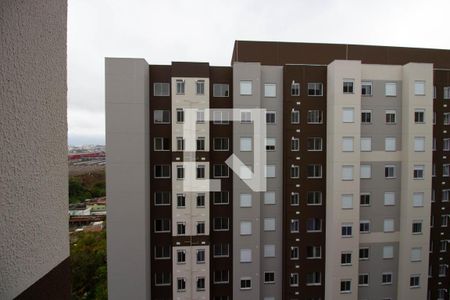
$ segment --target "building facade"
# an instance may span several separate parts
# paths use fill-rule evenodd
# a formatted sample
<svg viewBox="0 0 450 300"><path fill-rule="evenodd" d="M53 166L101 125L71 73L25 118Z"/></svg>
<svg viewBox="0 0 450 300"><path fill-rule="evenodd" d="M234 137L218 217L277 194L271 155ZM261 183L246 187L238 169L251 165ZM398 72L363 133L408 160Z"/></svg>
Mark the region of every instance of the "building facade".
<svg viewBox="0 0 450 300"><path fill-rule="evenodd" d="M450 111L446 102L450 100L450 51L441 50L345 45L236 41L230 67L214 67L206 63L175 62L170 65L148 65L144 60L107 58L106 64L107 151L108 197L108 272L110 297L129 295L149 299L307 299L448 299L448 214L450 164L447 159L450 141L446 126L450 125ZM246 180L260 175L266 182L264 190L256 189ZM238 170L229 163L233 154L244 164ZM255 131L259 124L263 124L264 134ZM258 161L262 149L265 159ZM212 182L220 180L220 189Z"/></svg>

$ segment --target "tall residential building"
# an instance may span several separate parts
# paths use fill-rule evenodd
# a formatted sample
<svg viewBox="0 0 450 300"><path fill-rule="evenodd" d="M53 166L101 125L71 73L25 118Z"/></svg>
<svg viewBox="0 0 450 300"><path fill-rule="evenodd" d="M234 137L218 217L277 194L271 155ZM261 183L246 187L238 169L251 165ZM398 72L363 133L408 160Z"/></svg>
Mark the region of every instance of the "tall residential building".
<svg viewBox="0 0 450 300"><path fill-rule="evenodd" d="M448 254L450 180L450 63L450 50L345 45L235 41L231 67L215 67L205 63L174 62L170 65L150 65L143 59L106 58L106 97L108 225L108 286L111 299L121 299L132 296L137 299L262 299L266 300L371 299L449 299ZM251 182L261 180L265 181L264 188L256 188ZM236 157L244 164L236 168L232 162ZM220 190L213 185L218 179Z"/></svg>

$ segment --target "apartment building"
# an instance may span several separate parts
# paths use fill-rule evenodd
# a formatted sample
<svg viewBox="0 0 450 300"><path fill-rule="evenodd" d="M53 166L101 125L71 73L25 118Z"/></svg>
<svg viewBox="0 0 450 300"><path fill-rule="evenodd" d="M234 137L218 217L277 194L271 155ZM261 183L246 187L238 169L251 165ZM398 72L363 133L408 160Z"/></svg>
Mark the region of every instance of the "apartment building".
<svg viewBox="0 0 450 300"><path fill-rule="evenodd" d="M442 50L346 45L235 41L231 67L215 67L205 63L174 62L170 65L150 65L143 59L106 59L107 162L109 295L112 299L133 296L140 299L296 299L449 299L448 262L448 213L450 164L447 157L450 146L450 108L446 102L450 100L450 51ZM264 181L264 188L256 188L248 182L255 178ZM231 162L233 155L243 164L236 169Z"/></svg>

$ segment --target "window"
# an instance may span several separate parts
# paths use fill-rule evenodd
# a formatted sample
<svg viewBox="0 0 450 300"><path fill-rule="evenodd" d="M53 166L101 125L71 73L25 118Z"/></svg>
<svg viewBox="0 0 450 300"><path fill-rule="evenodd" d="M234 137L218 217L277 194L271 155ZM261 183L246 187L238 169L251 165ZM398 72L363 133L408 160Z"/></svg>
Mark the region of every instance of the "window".
<svg viewBox="0 0 450 300"><path fill-rule="evenodd" d="M372 96L372 82L364 81L362 81L361 84L361 95L364 96Z"/></svg>
<svg viewBox="0 0 450 300"><path fill-rule="evenodd" d="M204 277L200 277L198 278L197 279L197 291L201 291L205 290L205 279Z"/></svg>
<svg viewBox="0 0 450 300"><path fill-rule="evenodd" d="M306 253L307 259L320 259L321 257L321 246L307 246Z"/></svg>
<svg viewBox="0 0 450 300"><path fill-rule="evenodd" d="M442 202L448 202L450 198L450 190L446 189L445 189L443 190L442 191Z"/></svg>
<svg viewBox="0 0 450 300"><path fill-rule="evenodd" d="M308 96L323 96L323 84L321 83L308 83Z"/></svg>
<svg viewBox="0 0 450 300"><path fill-rule="evenodd" d="M351 252L342 252L341 255L341 265L351 265Z"/></svg>
<svg viewBox="0 0 450 300"><path fill-rule="evenodd" d="M351 194L342 194L341 197L342 209L352 209L353 207L353 195Z"/></svg>
<svg viewBox="0 0 450 300"><path fill-rule="evenodd" d="M276 122L276 112L272 111L267 111L266 114L266 124L275 124Z"/></svg>
<svg viewBox="0 0 450 300"><path fill-rule="evenodd" d="M371 178L371 165L366 165L362 164L361 166L360 164L360 178L363 179L367 179Z"/></svg>
<svg viewBox="0 0 450 300"><path fill-rule="evenodd" d="M343 293L351 293L351 280L341 280L340 285L340 292Z"/></svg>
<svg viewBox="0 0 450 300"><path fill-rule="evenodd" d="M179 193L181 194L177 194L177 208L185 208L186 204L185 198L185 194Z"/></svg>
<svg viewBox="0 0 450 300"><path fill-rule="evenodd" d="M185 291L186 287L186 282L185 278L177 278L177 291Z"/></svg>
<svg viewBox="0 0 450 300"><path fill-rule="evenodd" d="M264 245L264 257L275 257L275 245L271 244L266 244L268 245Z"/></svg>
<svg viewBox="0 0 450 300"><path fill-rule="evenodd" d="M186 223L184 222L177 222L177 235L185 235L186 233Z"/></svg>
<svg viewBox="0 0 450 300"><path fill-rule="evenodd" d="M223 217L215 217L217 218L213 218L214 230L215 231L228 231L229 229L229 218Z"/></svg>
<svg viewBox="0 0 450 300"><path fill-rule="evenodd" d="M440 264L439 267L438 276L441 277L446 277L448 272L448 265L446 264Z"/></svg>
<svg viewBox="0 0 450 300"><path fill-rule="evenodd" d="M293 81L291 84L291 96L300 96L300 83L296 82Z"/></svg>
<svg viewBox="0 0 450 300"><path fill-rule="evenodd" d="M361 193L360 196L360 205L363 206L370 206L371 200L371 194L369 193Z"/></svg>
<svg viewBox="0 0 450 300"><path fill-rule="evenodd" d="M265 174L263 175L267 178L274 178L276 175L276 169L275 165L266 165L264 171Z"/></svg>
<svg viewBox="0 0 450 300"><path fill-rule="evenodd" d="M251 111L243 111L242 109L240 113L241 117L241 123L252 123L252 115Z"/></svg>
<svg viewBox="0 0 450 300"><path fill-rule="evenodd" d="M361 137L360 142L360 147L362 152L366 152L371 151L371 144L372 138L370 137Z"/></svg>
<svg viewBox="0 0 450 300"><path fill-rule="evenodd" d="M177 250L177 263L179 264L183 263L182 264L186 263L186 251L184 250Z"/></svg>
<svg viewBox="0 0 450 300"><path fill-rule="evenodd" d="M162 272L160 273L155 273L155 286L166 286L171 284L171 273L169 272Z"/></svg>
<svg viewBox="0 0 450 300"><path fill-rule="evenodd" d="M450 138L444 138L443 141L443 151L450 151Z"/></svg>
<svg viewBox="0 0 450 300"><path fill-rule="evenodd" d="M170 259L171 255L170 254L171 246L155 246L154 249L154 253L155 259Z"/></svg>
<svg viewBox="0 0 450 300"><path fill-rule="evenodd" d="M342 140L342 151L345 152L353 152L354 150L354 138L352 137L343 137Z"/></svg>
<svg viewBox="0 0 450 300"><path fill-rule="evenodd" d="M220 191L222 192L212 192L213 204L216 205L224 205L229 204L229 192L225 191Z"/></svg>
<svg viewBox="0 0 450 300"><path fill-rule="evenodd" d="M240 95L252 95L252 81L240 81Z"/></svg>
<svg viewBox="0 0 450 300"><path fill-rule="evenodd" d="M389 272L383 272L382 275L382 285L388 285L392 284L392 278L393 274Z"/></svg>
<svg viewBox="0 0 450 300"><path fill-rule="evenodd" d="M307 177L310 178L322 178L322 165L318 164L311 164L307 166Z"/></svg>
<svg viewBox="0 0 450 300"><path fill-rule="evenodd" d="M177 124L178 123L183 123L184 121L184 109L176 109Z"/></svg>
<svg viewBox="0 0 450 300"><path fill-rule="evenodd" d="M215 270L214 273L214 283L217 284L228 283L229 281L229 271L227 270L221 270L219 271Z"/></svg>
<svg viewBox="0 0 450 300"><path fill-rule="evenodd" d="M251 207L252 205L252 195L250 194L240 194L240 207Z"/></svg>
<svg viewBox="0 0 450 300"><path fill-rule="evenodd" d="M275 273L273 272L264 272L264 283L274 283L275 281Z"/></svg>
<svg viewBox="0 0 450 300"><path fill-rule="evenodd" d="M385 113L385 120L386 124L395 124L396 122L396 111L394 110L386 110Z"/></svg>
<svg viewBox="0 0 450 300"><path fill-rule="evenodd" d="M310 124L322 124L323 122L323 115L322 111L318 110L308 110L307 113L307 123Z"/></svg>
<svg viewBox="0 0 450 300"><path fill-rule="evenodd" d="M198 195L197 193L196 202L196 206L199 207L205 207L205 194L203 193L199 193Z"/></svg>
<svg viewBox="0 0 450 300"><path fill-rule="evenodd" d="M444 87L443 90L443 98L446 99L450 99L450 87Z"/></svg>
<svg viewBox="0 0 450 300"><path fill-rule="evenodd" d="M300 111L296 110L293 109L291 112L291 123L294 124L299 124L300 122Z"/></svg>
<svg viewBox="0 0 450 300"><path fill-rule="evenodd" d="M370 233L370 221L366 220L360 220L360 233Z"/></svg>
<svg viewBox="0 0 450 300"><path fill-rule="evenodd" d="M213 124L220 125L229 124L229 115L227 111L213 111Z"/></svg>
<svg viewBox="0 0 450 300"><path fill-rule="evenodd" d="M153 85L154 89L154 96L170 96L170 84L168 83L159 83L155 82Z"/></svg>
<svg viewBox="0 0 450 300"><path fill-rule="evenodd" d="M171 196L170 192L166 191L158 191L154 193L154 205L157 206L165 206L170 205L170 200Z"/></svg>
<svg viewBox="0 0 450 300"><path fill-rule="evenodd" d="M154 151L170 151L170 142L169 138L157 137L155 137L154 140Z"/></svg>
<svg viewBox="0 0 450 300"><path fill-rule="evenodd" d="M213 97L229 97L229 84L213 84Z"/></svg>
<svg viewBox="0 0 450 300"><path fill-rule="evenodd" d="M414 140L414 151L418 152L422 152L425 151L425 137L415 137Z"/></svg>
<svg viewBox="0 0 450 300"><path fill-rule="evenodd" d="M448 164L443 164L443 169L442 176L445 177L449 177L450 175L450 165Z"/></svg>
<svg viewBox="0 0 450 300"><path fill-rule="evenodd" d="M322 151L322 143L323 145L322 138L320 137L308 137L307 140L307 150L310 151Z"/></svg>
<svg viewBox="0 0 450 300"><path fill-rule="evenodd" d="M155 233L170 232L170 219L155 219L154 224L154 229Z"/></svg>
<svg viewBox="0 0 450 300"><path fill-rule="evenodd" d="M276 149L276 139L274 138L266 138L265 141L266 147L266 151L275 151Z"/></svg>
<svg viewBox="0 0 450 300"><path fill-rule="evenodd" d="M412 227L412 233L415 234L422 234L422 220L415 220L414 222L413 220Z"/></svg>
<svg viewBox="0 0 450 300"><path fill-rule="evenodd" d="M219 138L219 137L213 139L214 146L214 150L217 151L228 151L229 149L229 139L227 138Z"/></svg>
<svg viewBox="0 0 450 300"><path fill-rule="evenodd" d="M183 151L185 149L185 145L184 138L182 137L177 137L176 140L177 147L177 151Z"/></svg>
<svg viewBox="0 0 450 300"><path fill-rule="evenodd" d="M394 258L394 246L384 246L383 249L383 258L386 259Z"/></svg>
<svg viewBox="0 0 450 300"><path fill-rule="evenodd" d="M342 113L342 122L345 123L353 123L354 121L354 108L343 108Z"/></svg>
<svg viewBox="0 0 450 300"><path fill-rule="evenodd" d="M385 96L389 97L393 97L397 96L397 85L398 84L390 82L392 83L385 83Z"/></svg>
<svg viewBox="0 0 450 300"><path fill-rule="evenodd" d="M394 220L392 219L384 219L384 225L383 229L384 227L384 232L393 232L394 230Z"/></svg>
<svg viewBox="0 0 450 300"><path fill-rule="evenodd" d="M170 165L155 165L154 168L154 177L157 178L170 178Z"/></svg>
<svg viewBox="0 0 450 300"><path fill-rule="evenodd" d="M202 235L205 234L205 222L201 221L202 222L197 222L196 229L198 235Z"/></svg>
<svg viewBox="0 0 450 300"><path fill-rule="evenodd" d="M385 151L396 151L396 138L394 137L386 137L385 140Z"/></svg>
<svg viewBox="0 0 450 300"><path fill-rule="evenodd" d="M354 81L349 79L344 79L343 84L343 93L346 94L353 94L354 92Z"/></svg>
<svg viewBox="0 0 450 300"><path fill-rule="evenodd" d="M414 179L423 179L424 177L424 165L414 165L413 176Z"/></svg>
<svg viewBox="0 0 450 300"><path fill-rule="evenodd" d="M362 110L361 113L361 123L364 124L368 124L372 123L372 111L370 110Z"/></svg>
<svg viewBox="0 0 450 300"><path fill-rule="evenodd" d="M341 236L345 238L346 237L351 237L352 235L352 224L342 224L341 227Z"/></svg>
<svg viewBox="0 0 450 300"><path fill-rule="evenodd" d="M242 290L246 290L251 289L251 279L249 278L241 278L240 283L240 289Z"/></svg>
<svg viewBox="0 0 450 300"><path fill-rule="evenodd" d="M306 231L309 232L321 232L322 230L322 220L318 218L308 218L307 221Z"/></svg>
<svg viewBox="0 0 450 300"><path fill-rule="evenodd" d="M424 202L424 193L422 192L414 192L413 195L413 207L422 207Z"/></svg>
<svg viewBox="0 0 450 300"><path fill-rule="evenodd" d="M225 178L229 177L229 169L227 165L225 164L214 164L213 166L213 170L214 178Z"/></svg>
<svg viewBox="0 0 450 300"><path fill-rule="evenodd" d="M176 167L177 175L177 179L184 179L184 167L182 166L178 166Z"/></svg>
<svg viewBox="0 0 450 300"><path fill-rule="evenodd" d="M419 288L420 286L420 275L411 275L410 278L410 288Z"/></svg>
<svg viewBox="0 0 450 300"><path fill-rule="evenodd" d="M444 241L440 241L440 247L439 251L442 252L446 252L447 250L448 241L446 240L442 240Z"/></svg>
<svg viewBox="0 0 450 300"><path fill-rule="evenodd" d="M154 119L154 124L170 124L170 111L168 110L154 110L154 115L153 113Z"/></svg>
<svg viewBox="0 0 450 300"><path fill-rule="evenodd" d="M425 94L425 81L415 81L415 95L418 96L424 96Z"/></svg>
<svg viewBox="0 0 450 300"><path fill-rule="evenodd" d="M299 178L300 174L300 167L297 165L292 165L290 171L290 177L293 178Z"/></svg>
<svg viewBox="0 0 450 300"><path fill-rule="evenodd" d="M229 255L229 244L214 244L213 247L213 256L216 257L228 257Z"/></svg>
<svg viewBox="0 0 450 300"><path fill-rule="evenodd" d="M264 195L264 204L267 205L274 205L276 203L275 196L275 192L265 192Z"/></svg>
<svg viewBox="0 0 450 300"><path fill-rule="evenodd" d="M359 274L358 279L358 285L361 286L368 286L369 284L369 274L365 273L363 274Z"/></svg>
<svg viewBox="0 0 450 300"><path fill-rule="evenodd" d="M415 109L414 118L416 124L421 124L425 122L425 109Z"/></svg>
<svg viewBox="0 0 450 300"><path fill-rule="evenodd" d="M353 180L353 171L354 167L353 166L345 165L343 166L342 167L342 180L346 181L347 180Z"/></svg>
<svg viewBox="0 0 450 300"><path fill-rule="evenodd" d="M359 249L359 259L362 260L368 260L369 258L369 249L368 247L364 247Z"/></svg>
<svg viewBox="0 0 450 300"><path fill-rule="evenodd" d="M290 276L290 286L295 286L295 287L299 285L299 274L297 273L291 273Z"/></svg>
<svg viewBox="0 0 450 300"><path fill-rule="evenodd" d="M250 137L241 137L240 140L240 151L244 152L251 151L252 151L252 138Z"/></svg>
<svg viewBox="0 0 450 300"><path fill-rule="evenodd" d="M183 80L176 80L176 93L179 94L184 94L185 92L185 81Z"/></svg>
<svg viewBox="0 0 450 300"><path fill-rule="evenodd" d="M205 138L203 137L198 137L196 141L196 150L199 151L205 151Z"/></svg>
<svg viewBox="0 0 450 300"><path fill-rule="evenodd" d="M396 174L395 173L395 165L385 165L385 178L395 178Z"/></svg>
<svg viewBox="0 0 450 300"><path fill-rule="evenodd" d="M252 262L252 253L251 249L240 249L240 262L243 263L247 263Z"/></svg>
<svg viewBox="0 0 450 300"><path fill-rule="evenodd" d="M395 192L385 192L384 195L384 205L386 206L390 206L395 205L396 200L395 199Z"/></svg>
<svg viewBox="0 0 450 300"><path fill-rule="evenodd" d="M264 84L264 97L276 97L276 84L271 83L268 83Z"/></svg>
<svg viewBox="0 0 450 300"><path fill-rule="evenodd" d="M309 286L314 286L321 285L321 273L319 272L309 272L311 273L307 273L306 278L306 285Z"/></svg>
<svg viewBox="0 0 450 300"><path fill-rule="evenodd" d="M199 123L204 123L205 121L205 111L202 109L200 109L196 111L196 122Z"/></svg>
<svg viewBox="0 0 450 300"><path fill-rule="evenodd" d="M322 192L318 191L308 191L307 194L307 205L321 205L322 203Z"/></svg>
<svg viewBox="0 0 450 300"><path fill-rule="evenodd" d="M252 233L252 225L251 221L241 221L240 224L240 235L251 235Z"/></svg>
<svg viewBox="0 0 450 300"><path fill-rule="evenodd" d="M205 93L205 81L203 80L197 80L196 83L196 94L199 95L204 95Z"/></svg>
<svg viewBox="0 0 450 300"><path fill-rule="evenodd" d="M418 247L416 248L412 248L411 251L410 256L410 260L413 262L421 261L422 252L422 248Z"/></svg>
<svg viewBox="0 0 450 300"><path fill-rule="evenodd" d="M300 146L300 142L299 138L296 138L292 137L291 142L291 151L297 151L301 150L299 148Z"/></svg>
<svg viewBox="0 0 450 300"><path fill-rule="evenodd" d="M292 192L291 195L290 200L291 198L290 204L291 202L291 206L298 206L300 201L300 197L298 192Z"/></svg>
<svg viewBox="0 0 450 300"><path fill-rule="evenodd" d="M446 125L450 125L450 113L446 112L447 113L443 113L443 124Z"/></svg>
<svg viewBox="0 0 450 300"><path fill-rule="evenodd" d="M290 232L293 233L298 233L299 231L299 220L297 219L291 219Z"/></svg>
<svg viewBox="0 0 450 300"><path fill-rule="evenodd" d="M299 247L295 247L293 246L292 245L291 250L290 256L291 260L298 260L299 258Z"/></svg>

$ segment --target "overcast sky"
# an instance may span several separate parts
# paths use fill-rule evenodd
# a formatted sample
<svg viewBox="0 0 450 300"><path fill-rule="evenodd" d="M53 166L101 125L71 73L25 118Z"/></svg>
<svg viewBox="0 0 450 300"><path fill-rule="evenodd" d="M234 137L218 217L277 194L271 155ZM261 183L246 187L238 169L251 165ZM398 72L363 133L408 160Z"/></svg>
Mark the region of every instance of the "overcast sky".
<svg viewBox="0 0 450 300"><path fill-rule="evenodd" d="M104 57L129 57L144 58L151 64L169 64L173 61L203 61L215 65L229 65L233 46L235 40L259 40L383 45L450 49L449 19L450 1L445 0L277 0L140 0L69 0L68 19L68 104L69 144L104 143Z"/></svg>

